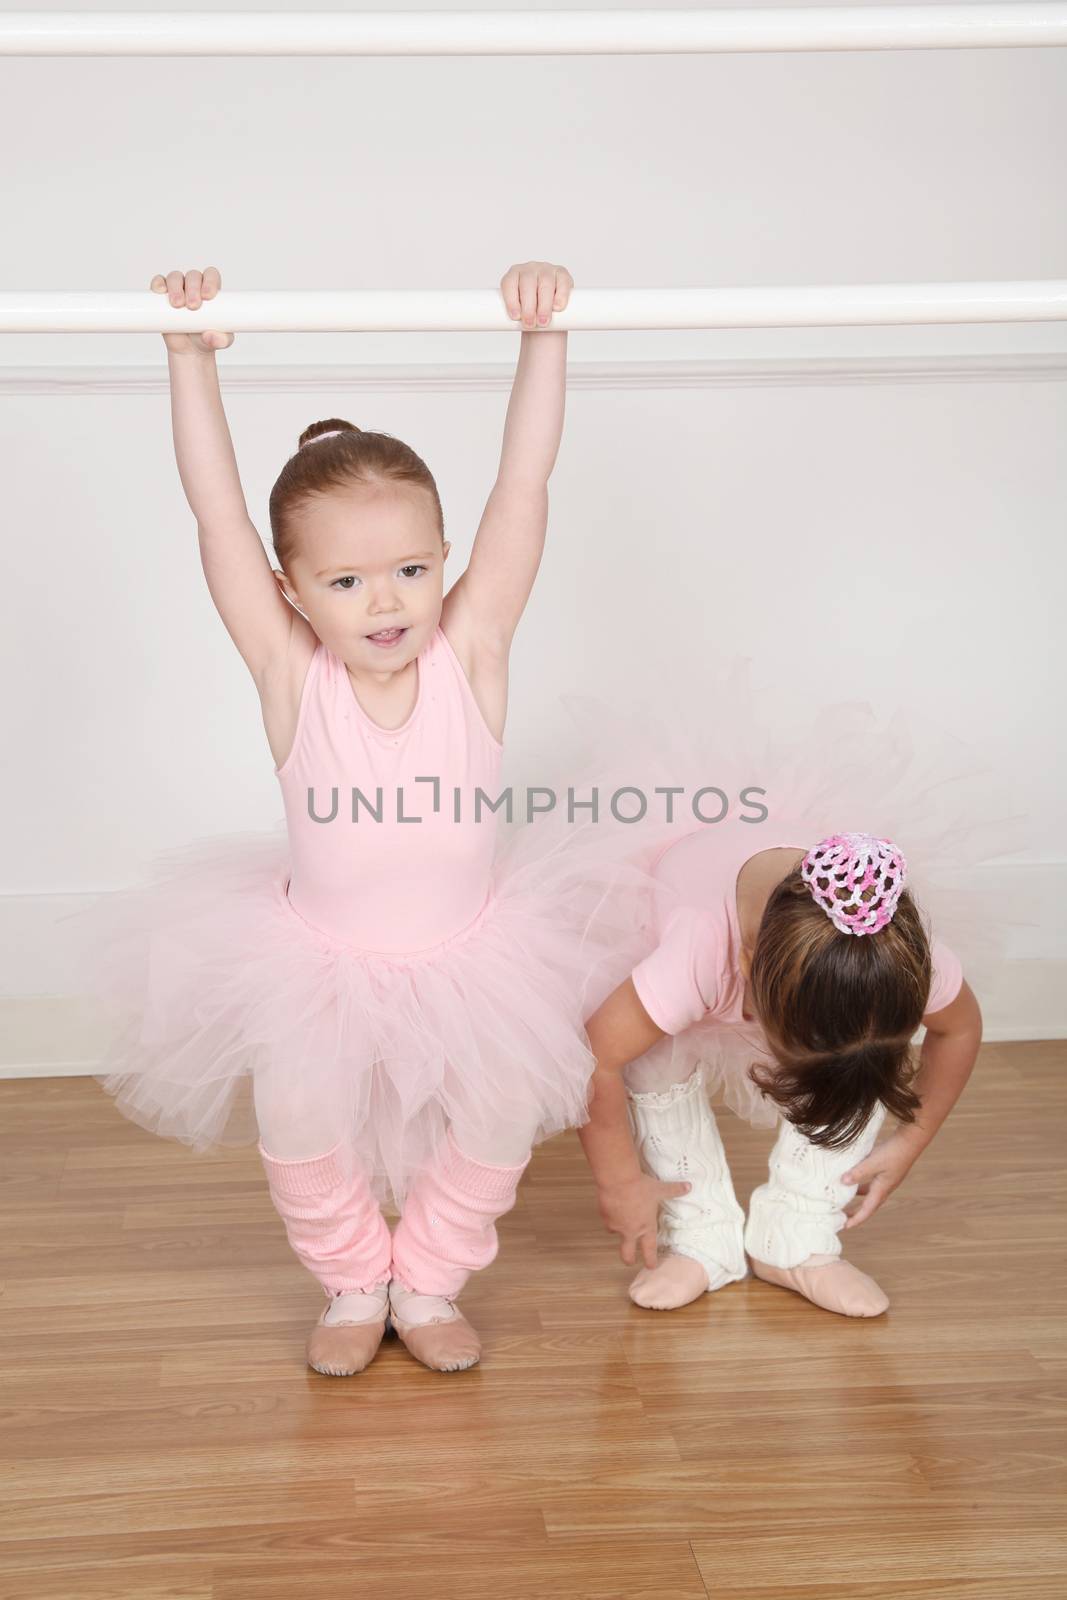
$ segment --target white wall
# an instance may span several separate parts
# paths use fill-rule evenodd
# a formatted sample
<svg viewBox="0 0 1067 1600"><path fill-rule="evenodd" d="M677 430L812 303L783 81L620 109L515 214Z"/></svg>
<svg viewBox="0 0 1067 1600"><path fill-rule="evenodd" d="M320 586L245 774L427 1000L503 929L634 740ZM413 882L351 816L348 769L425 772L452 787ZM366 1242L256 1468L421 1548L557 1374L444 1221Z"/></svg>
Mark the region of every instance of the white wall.
<svg viewBox="0 0 1067 1600"><path fill-rule="evenodd" d="M786 283L1065 276L1067 232L1054 155L1067 146L1067 52L1011 50L701 57L429 60L0 60L0 148L6 150L1 288L140 288L156 270L216 262L232 287L473 286L494 284L509 262L536 255L567 262L579 286ZM752 656L790 709L842 695L926 708L1014 776L1029 813L1028 867L1004 866L1005 883L1033 885L1035 921L1015 936L1013 969L985 1007L991 1035L1019 1037L1067 1032L1063 999L1067 936L1056 907L1066 886L1063 723L1064 449L1067 328L1031 326L572 335L567 429L553 485L549 555L515 647L509 757L521 772L552 742L559 695L576 688L621 702L661 691L697 711L704 640ZM4 493L5 842L0 918L12 1040L1 1059L56 1068L78 1057L79 1040L41 1039L32 997L62 996L73 986L72 955L52 921L85 894L131 882L151 852L207 831L266 826L282 813L253 687L207 597L171 451L163 342L156 336L53 336L0 339L0 416ZM266 493L306 422L336 413L408 438L437 474L458 573L494 474L516 335L244 335L219 363L251 513L267 537ZM888 596L895 624L861 654L797 620L796 585L825 554L848 568L850 597ZM649 633L665 617L678 627L677 646Z"/></svg>

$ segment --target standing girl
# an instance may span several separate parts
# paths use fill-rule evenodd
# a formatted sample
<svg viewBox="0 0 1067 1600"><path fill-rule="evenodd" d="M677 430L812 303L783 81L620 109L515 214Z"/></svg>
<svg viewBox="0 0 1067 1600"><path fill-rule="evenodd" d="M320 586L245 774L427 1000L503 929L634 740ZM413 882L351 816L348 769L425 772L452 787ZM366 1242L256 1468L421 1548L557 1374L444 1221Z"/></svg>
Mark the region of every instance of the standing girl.
<svg viewBox="0 0 1067 1600"><path fill-rule="evenodd" d="M480 1358L479 1339L454 1302L466 1279L497 1254L496 1220L511 1207L534 1143L584 1118L592 1059L582 1027L592 973L625 954L641 884L583 862L581 848L537 858L537 834L500 858L494 849L510 646L540 563L564 411L566 334L548 328L574 283L566 268L531 261L511 268L500 283L505 304L524 329L497 473L464 573L443 593L449 551L436 484L424 462L400 439L335 418L311 424L271 490L269 514L278 569L273 571L246 508L220 394L214 354L232 334L166 334L176 455L212 600L255 682L285 810L286 837L241 834L180 849L150 887L115 895L88 913L98 952L96 992L127 1019L100 1077L127 1117L197 1147L256 1140L272 1198L296 1254L321 1284L328 1301L309 1338L307 1360L318 1372L358 1373L374 1356L389 1320L414 1358L439 1372L468 1368ZM194 310L220 290L218 271L157 276L151 288ZM402 1215L392 1236L380 1206L391 1198Z"/></svg>

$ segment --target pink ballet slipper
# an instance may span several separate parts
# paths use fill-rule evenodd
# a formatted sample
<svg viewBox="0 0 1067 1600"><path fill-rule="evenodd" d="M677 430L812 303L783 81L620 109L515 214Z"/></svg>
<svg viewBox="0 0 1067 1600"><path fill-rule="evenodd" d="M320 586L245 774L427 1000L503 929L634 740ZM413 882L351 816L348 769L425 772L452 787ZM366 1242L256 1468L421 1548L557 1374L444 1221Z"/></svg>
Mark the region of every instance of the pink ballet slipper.
<svg viewBox="0 0 1067 1600"><path fill-rule="evenodd" d="M819 1307L838 1314L855 1317L875 1317L889 1308L889 1299L873 1279L839 1256L828 1254L814 1254L794 1268L779 1268L750 1257L753 1273L764 1281L783 1287L801 1295Z"/></svg>
<svg viewBox="0 0 1067 1600"><path fill-rule="evenodd" d="M456 1306L446 1299L442 1301L440 1312L423 1321L413 1322L405 1320L397 1301L403 1299L390 1287L390 1322L401 1341L416 1360L431 1370L446 1372L465 1370L477 1364L480 1359L482 1347L478 1334Z"/></svg>
<svg viewBox="0 0 1067 1600"><path fill-rule="evenodd" d="M325 1307L309 1336L306 1349L307 1364L321 1374L331 1376L351 1376L362 1372L370 1363L380 1347L389 1319L388 1289L384 1287L371 1295L362 1296L368 1301L375 1300L380 1303L380 1314L369 1317L347 1318L337 1315L339 1309L343 1312L345 1299L358 1300L357 1296L338 1296ZM326 1320L332 1314L335 1320Z"/></svg>
<svg viewBox="0 0 1067 1600"><path fill-rule="evenodd" d="M683 1255L671 1253L660 1261L654 1269L642 1268L629 1286L629 1297L636 1304L646 1309L661 1310L677 1309L697 1299L711 1288L706 1268L699 1261Z"/></svg>

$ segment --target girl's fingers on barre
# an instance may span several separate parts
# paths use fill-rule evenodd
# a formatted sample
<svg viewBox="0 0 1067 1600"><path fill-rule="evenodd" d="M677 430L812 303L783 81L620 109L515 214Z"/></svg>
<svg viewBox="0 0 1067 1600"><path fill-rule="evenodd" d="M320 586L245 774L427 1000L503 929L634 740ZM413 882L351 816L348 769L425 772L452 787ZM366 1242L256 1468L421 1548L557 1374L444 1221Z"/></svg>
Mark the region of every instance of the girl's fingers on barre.
<svg viewBox="0 0 1067 1600"><path fill-rule="evenodd" d="M158 273L154 275L150 283L150 289L155 292L168 292L175 288L187 291L191 297L195 294L202 300L213 298L221 288L221 274L216 267L208 267L201 272L195 268L185 275L178 272L172 272L166 276Z"/></svg>
<svg viewBox="0 0 1067 1600"><path fill-rule="evenodd" d="M538 275L537 269L520 271L519 280L519 292L523 326L533 327L536 320Z"/></svg>
<svg viewBox="0 0 1067 1600"><path fill-rule="evenodd" d="M217 268L210 267L203 270L191 269L184 274L175 270L167 275L157 274L151 279L150 289L157 293L168 292L172 305L194 310L199 309L205 301L214 298L221 286L221 276ZM213 352L229 348L234 343L234 333L217 330L205 330L189 333L163 333L168 349L178 353L193 350Z"/></svg>
<svg viewBox="0 0 1067 1600"><path fill-rule="evenodd" d="M537 319L539 324L544 325L550 322L555 294L556 278L555 270L550 268L540 270L538 275L537 292Z"/></svg>
<svg viewBox="0 0 1067 1600"><path fill-rule="evenodd" d="M512 318L521 320L525 327L532 328L536 325L547 326L551 321L553 311L566 308L574 281L568 270L550 263L533 261L513 265L502 278L500 287L508 313Z"/></svg>
<svg viewBox="0 0 1067 1600"><path fill-rule="evenodd" d="M521 310L518 289L518 268L513 266L505 273L500 286L505 305L509 315L514 319L518 319Z"/></svg>

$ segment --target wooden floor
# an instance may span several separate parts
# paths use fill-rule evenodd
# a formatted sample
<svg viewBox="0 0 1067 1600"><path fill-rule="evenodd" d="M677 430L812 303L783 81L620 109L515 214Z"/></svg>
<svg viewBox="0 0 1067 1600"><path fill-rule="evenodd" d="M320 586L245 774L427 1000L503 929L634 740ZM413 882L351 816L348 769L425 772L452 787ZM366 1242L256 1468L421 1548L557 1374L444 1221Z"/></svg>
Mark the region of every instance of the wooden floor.
<svg viewBox="0 0 1067 1600"><path fill-rule="evenodd" d="M673 1314L638 1311L624 1295L629 1275L600 1229L578 1142L571 1134L538 1151L503 1233L499 1261L468 1288L463 1305L487 1341L482 1366L462 1375L429 1374L391 1340L363 1377L327 1380L303 1366L303 1337L322 1304L317 1286L290 1255L252 1152L202 1158L124 1123L92 1080L0 1082L0 1163L3 1175L0 1446L8 1460L1 1498L0 1594L7 1600L439 1600L918 1600L1016 1600L1067 1595L1063 1539L1065 1434L1064 1127L1067 1045L987 1046L968 1091L940 1137L880 1215L849 1237L849 1254L879 1279L894 1302L887 1316L866 1323L833 1316L782 1290L749 1279ZM763 1176L768 1136L720 1117L741 1200Z"/></svg>

